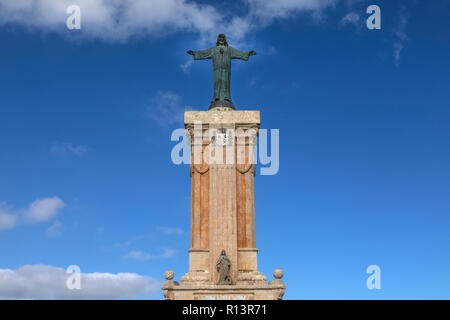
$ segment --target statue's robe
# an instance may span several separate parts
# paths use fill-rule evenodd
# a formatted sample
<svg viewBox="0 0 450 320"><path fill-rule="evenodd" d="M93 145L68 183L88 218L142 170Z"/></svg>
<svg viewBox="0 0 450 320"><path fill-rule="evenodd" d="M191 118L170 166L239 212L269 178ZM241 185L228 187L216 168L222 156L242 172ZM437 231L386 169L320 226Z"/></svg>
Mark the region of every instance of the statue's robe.
<svg viewBox="0 0 450 320"><path fill-rule="evenodd" d="M227 101L232 103L230 93L230 82L231 60L234 59L239 59L248 61L250 52L238 50L230 46L215 46L205 50L194 51L193 54L194 60L208 59L212 59L213 67L214 93L212 101Z"/></svg>
<svg viewBox="0 0 450 320"><path fill-rule="evenodd" d="M231 263L227 256L220 256L217 263L217 269L219 273L219 279L218 284L229 284L231 283L230 274L229 276L230 271Z"/></svg>

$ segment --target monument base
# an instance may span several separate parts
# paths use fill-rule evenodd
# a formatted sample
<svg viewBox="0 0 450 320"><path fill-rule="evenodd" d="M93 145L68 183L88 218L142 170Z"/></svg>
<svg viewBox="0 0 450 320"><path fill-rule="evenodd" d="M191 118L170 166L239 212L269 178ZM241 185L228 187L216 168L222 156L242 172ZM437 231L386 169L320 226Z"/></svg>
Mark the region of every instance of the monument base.
<svg viewBox="0 0 450 320"><path fill-rule="evenodd" d="M173 271L169 270L165 272L166 281L161 289L166 300L282 300L286 287L282 280L283 272L281 269L275 269L273 274L275 278L267 283L265 276L258 271L248 272L240 272L236 284L228 285L223 285L211 284L208 278L209 272L189 272L181 278L181 285L176 281L172 281L174 275Z"/></svg>
<svg viewBox="0 0 450 320"><path fill-rule="evenodd" d="M277 283L254 286L255 285L211 285L193 286L179 285L175 282L173 283L166 283L162 288L164 296L167 300L281 300L284 294L286 288L283 283Z"/></svg>

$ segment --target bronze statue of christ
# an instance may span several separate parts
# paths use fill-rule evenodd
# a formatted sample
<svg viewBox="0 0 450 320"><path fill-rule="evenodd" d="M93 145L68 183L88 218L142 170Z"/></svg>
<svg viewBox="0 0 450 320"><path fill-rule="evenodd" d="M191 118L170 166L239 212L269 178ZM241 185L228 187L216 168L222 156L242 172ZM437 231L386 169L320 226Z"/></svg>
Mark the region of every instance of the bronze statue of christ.
<svg viewBox="0 0 450 320"><path fill-rule="evenodd" d="M209 109L217 108L218 107L235 109L230 96L230 83L231 61L233 59L239 59L247 61L251 55L255 55L256 51L240 51L228 45L225 34L219 34L217 40L216 46L210 47L209 49L196 51L189 50L187 53L193 56L195 60L208 59L212 59L213 67L214 93Z"/></svg>

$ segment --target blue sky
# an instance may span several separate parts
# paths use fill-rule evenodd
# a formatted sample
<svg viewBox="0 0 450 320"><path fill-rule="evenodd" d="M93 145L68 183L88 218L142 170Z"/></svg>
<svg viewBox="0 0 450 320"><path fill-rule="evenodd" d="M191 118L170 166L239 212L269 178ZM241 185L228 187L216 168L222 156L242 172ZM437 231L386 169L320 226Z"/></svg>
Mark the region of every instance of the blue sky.
<svg viewBox="0 0 450 320"><path fill-rule="evenodd" d="M162 299L160 287L165 269L174 269L176 280L187 271L190 225L190 182L188 165L173 165L169 154L176 143L169 140L173 130L182 127L184 109L207 110L212 93L212 74L210 61L191 62L185 51L203 49L213 45L218 32L225 32L232 47L258 52L247 62L233 60L231 87L232 99L238 110L261 110L261 129L280 129L280 171L274 176L255 176L257 246L260 271L271 279L273 269L280 267L285 271L286 299L450 299L450 147L450 61L450 25L448 1L377 1L301 0L266 2L258 0L223 1L134 1L136 5L119 9L101 1L30 1L0 0L0 276L0 297L65 297L60 287L44 294L37 275L61 276L68 265L79 265L92 287L85 297L139 298ZM82 15L82 30L66 30L67 5L80 4ZM381 30L366 29L366 7L376 3L381 9ZM366 267L377 264L381 269L381 290L366 289ZM95 283L88 275L96 272L123 285L124 290L106 295L107 285ZM30 282L32 296L27 296L17 279ZM132 281L121 273L132 273L137 281Z"/></svg>

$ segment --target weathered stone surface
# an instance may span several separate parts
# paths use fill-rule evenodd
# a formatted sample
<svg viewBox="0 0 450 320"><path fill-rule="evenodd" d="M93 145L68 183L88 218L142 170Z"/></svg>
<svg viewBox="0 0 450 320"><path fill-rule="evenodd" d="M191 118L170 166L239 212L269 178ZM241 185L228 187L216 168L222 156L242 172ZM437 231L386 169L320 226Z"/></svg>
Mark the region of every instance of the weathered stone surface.
<svg viewBox="0 0 450 320"><path fill-rule="evenodd" d="M270 285L266 284L220 285L209 284L201 285L184 285L168 287L162 287L163 291L165 292L166 299L171 300L278 300L282 298L285 288L284 284L278 286Z"/></svg>
<svg viewBox="0 0 450 320"><path fill-rule="evenodd" d="M257 271L258 270L257 265L257 257L258 249L254 248L238 248L238 262L239 260L238 268L239 272Z"/></svg>
<svg viewBox="0 0 450 320"><path fill-rule="evenodd" d="M165 280L169 280L169 281L173 279L174 277L174 271L170 270L166 270L168 271L165 271L164 276L167 279Z"/></svg>
<svg viewBox="0 0 450 320"><path fill-rule="evenodd" d="M204 124L233 124L238 125L245 124L260 125L260 111L247 111L243 110L237 111L222 111L215 109L213 109L209 111L186 111L184 115L184 121L186 126L193 124L197 121L200 121Z"/></svg>

